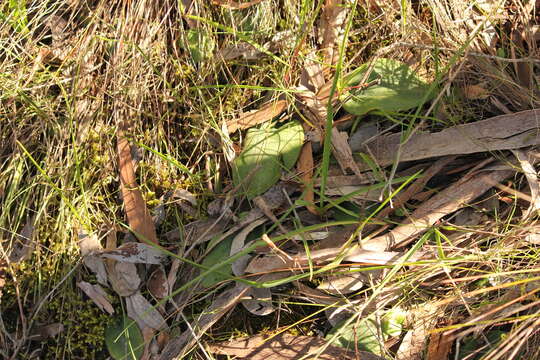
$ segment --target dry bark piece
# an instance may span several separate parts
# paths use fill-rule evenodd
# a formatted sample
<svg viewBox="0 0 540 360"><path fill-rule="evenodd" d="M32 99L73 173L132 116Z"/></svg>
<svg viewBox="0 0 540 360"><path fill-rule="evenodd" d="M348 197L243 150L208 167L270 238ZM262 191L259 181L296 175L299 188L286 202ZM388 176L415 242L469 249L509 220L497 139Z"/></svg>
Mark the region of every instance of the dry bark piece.
<svg viewBox="0 0 540 360"><path fill-rule="evenodd" d="M403 253L396 252L374 251L358 248L358 246L353 246L347 249L338 246L336 247L310 251L309 255L304 252L298 254L289 259L283 256L277 255L268 255L256 257L249 263L245 270L246 273L266 273L275 270L291 271L296 270L300 270L309 264L310 261L315 264L323 263L334 260L338 256L343 255L345 261L377 265L385 265L395 263ZM343 245L344 241L336 245Z"/></svg>
<svg viewBox="0 0 540 360"><path fill-rule="evenodd" d="M540 109L534 109L515 113L497 116L492 118L467 124L454 126L435 133L418 133L411 136L406 142L402 144L402 132L379 137L365 146L359 148L353 147L352 151L364 151L371 156L379 166L388 166L396 160L396 152L401 151L398 161L402 162L451 155L457 155L491 151L515 149L540 144L540 133L538 123L540 116ZM367 164L359 163L360 170L369 170Z"/></svg>
<svg viewBox="0 0 540 360"><path fill-rule="evenodd" d="M151 242L158 244L154 223L150 215L136 181L130 145L128 140L124 133L124 129L119 129L117 135L117 142L119 162L119 168L121 184L121 189L127 217L129 225L136 236L141 242Z"/></svg>
<svg viewBox="0 0 540 360"><path fill-rule="evenodd" d="M514 170L497 170L488 172L480 172L464 180L459 181L435 195L417 208L409 218L408 223L398 226L388 233L379 237L369 240L363 243L364 248L370 250L377 251L404 246L414 239L416 235L421 234L443 217L459 209L487 191L497 183L512 175Z"/></svg>
<svg viewBox="0 0 540 360"><path fill-rule="evenodd" d="M329 72L333 65L337 63L339 56L338 45L343 41L344 29L343 29L348 12L347 1L335 0L326 0L320 20L319 26L321 49L323 53L325 68L325 73L329 73Z"/></svg>
<svg viewBox="0 0 540 360"><path fill-rule="evenodd" d="M107 294L99 284L93 285L87 282L82 281L77 283L77 286L97 305L102 311L106 312L110 315L114 314L114 309L107 298Z"/></svg>
<svg viewBox="0 0 540 360"><path fill-rule="evenodd" d="M306 336L297 336L283 333L267 339L260 335L214 344L209 346L209 351L216 354L221 354L240 357L240 359L263 360L269 359L276 360L287 360L312 358L332 360L337 359L343 359L382 360L383 358L368 352L360 351L356 354L343 348L332 345L327 345L327 341L321 338Z"/></svg>
<svg viewBox="0 0 540 360"><path fill-rule="evenodd" d="M393 206L383 209L376 217L382 218L386 217L398 208L405 204L408 201L415 195L419 193L423 190L425 186L432 177L436 175L447 165L452 162L456 158L452 156L453 157L448 157L435 161L426 171L422 173L421 177L417 179L408 187L403 191L397 194L393 199Z"/></svg>
<svg viewBox="0 0 540 360"><path fill-rule="evenodd" d="M84 264L96 275L98 283L107 286L107 274L104 262L102 258L97 255L104 250L96 234L89 235L81 231L78 236L79 238L79 245Z"/></svg>
<svg viewBox="0 0 540 360"><path fill-rule="evenodd" d="M246 113L237 119L233 120L227 122L227 127L230 134L234 133L235 131L240 130L246 129L265 122L269 121L278 116L286 109L288 105L287 101L282 99L267 104L256 110Z"/></svg>
<svg viewBox="0 0 540 360"><path fill-rule="evenodd" d="M126 298L126 303L127 313L129 317L136 321L140 329L150 328L157 330L167 328L166 322L162 315L151 305L149 301L144 298L140 292L137 292Z"/></svg>
<svg viewBox="0 0 540 360"><path fill-rule="evenodd" d="M155 247L144 243L128 242L113 250L108 250L102 251L100 255L105 258L112 259L122 262L152 264L160 265L163 262L167 255Z"/></svg>

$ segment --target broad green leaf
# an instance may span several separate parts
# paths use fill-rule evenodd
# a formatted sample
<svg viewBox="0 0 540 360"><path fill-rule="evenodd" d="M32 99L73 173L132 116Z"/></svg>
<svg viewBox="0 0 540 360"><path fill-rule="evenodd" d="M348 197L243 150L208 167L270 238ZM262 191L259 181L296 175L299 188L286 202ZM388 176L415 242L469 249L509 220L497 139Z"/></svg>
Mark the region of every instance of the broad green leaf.
<svg viewBox="0 0 540 360"><path fill-rule="evenodd" d="M406 319L406 312L399 308L393 308L386 313L383 317L381 322L382 330L383 334L388 337L395 337L400 336L403 330L403 324Z"/></svg>
<svg viewBox="0 0 540 360"><path fill-rule="evenodd" d="M112 358L116 360L138 360L142 355L144 348L144 342L142 334L136 323L133 320L126 316L122 316L116 320L105 329L105 340L107 348Z"/></svg>
<svg viewBox="0 0 540 360"><path fill-rule="evenodd" d="M384 339L381 335L383 334L379 330L377 325L374 320L370 318L364 321L357 326L354 322L346 326L339 324L333 329L329 333L326 338L330 339L337 333L339 333L338 339L334 340L333 344L351 350L356 350L355 341L358 345L358 348L381 356L381 347L384 347Z"/></svg>
<svg viewBox="0 0 540 360"><path fill-rule="evenodd" d="M377 60L366 82L368 82L379 79L381 83L369 87L365 89L355 89L344 92L344 98L348 99L343 103L343 108L350 113L356 115L362 115L375 110L379 110L387 112L394 112L408 110L422 105L424 101L432 99L435 94L433 91L426 97L428 93L430 85L418 78L413 71L407 64L394 60L381 58ZM344 79L344 87L346 88L358 85L369 68L369 64L364 64Z"/></svg>
<svg viewBox="0 0 540 360"><path fill-rule="evenodd" d="M209 58L213 55L213 51L215 47L215 44L212 38L208 36L205 30L196 28L188 30L187 35L188 48L192 58L195 63L199 63Z"/></svg>
<svg viewBox="0 0 540 360"><path fill-rule="evenodd" d="M297 122L293 121L278 128L271 126L263 128L253 128L248 130L243 150L233 163L233 180L236 186L241 185L247 197L251 199L263 193L271 187L279 180L282 169L289 170L297 161L303 142L304 137L301 125Z"/></svg>
<svg viewBox="0 0 540 360"><path fill-rule="evenodd" d="M391 309L380 319L380 327L376 322L374 317L372 316L362 321L358 324L354 322L345 326L344 323L339 324L330 331L326 338L330 339L336 334L340 335L334 340L333 344L352 350L356 348L355 342L359 349L371 352L379 356L383 356L384 342L390 337L395 337L400 335L403 329L402 325L405 320L405 312L398 309Z"/></svg>
<svg viewBox="0 0 540 360"><path fill-rule="evenodd" d="M217 264L222 262L229 257L233 237L231 236L226 238L213 248L203 260L201 265L209 268ZM218 270L220 271L212 272L207 275L202 279L201 284L205 287L210 287L222 281L229 279L233 276L232 273L232 269L229 263Z"/></svg>

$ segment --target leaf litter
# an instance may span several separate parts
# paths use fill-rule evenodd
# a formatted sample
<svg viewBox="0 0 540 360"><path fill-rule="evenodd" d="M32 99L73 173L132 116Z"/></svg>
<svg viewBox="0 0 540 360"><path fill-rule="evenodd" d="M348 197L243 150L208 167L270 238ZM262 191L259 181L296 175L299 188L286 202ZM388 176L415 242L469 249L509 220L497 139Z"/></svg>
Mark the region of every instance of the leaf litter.
<svg viewBox="0 0 540 360"><path fill-rule="evenodd" d="M272 299L277 282L303 284L307 298L318 294L327 298L316 303L339 304L346 322L329 321L333 327L325 336L259 335L208 345L209 352L253 358L273 357L287 359L301 358L311 351L323 358L354 358L379 359L387 355L393 345L396 359L419 359L427 347L428 357L449 356L448 339L430 334L442 321L438 307L419 299L420 305L434 310L421 312L409 310L400 313L394 297L406 296L403 289L388 287L388 276L429 265L427 261L443 261L468 249L471 262L487 248L474 242L482 232L468 231L463 250L452 247L456 234L448 234L453 216L481 203L490 191L496 202L502 202L502 196L491 188L499 188L517 173L515 163L507 159L505 150L512 150L530 188L529 209L523 212L523 218L535 216L538 209L538 183L533 146L538 145L538 108L445 128L438 132L428 132L420 127L411 133L407 131L373 135L358 142L349 137L349 127L325 129L328 101L353 114L353 120L413 110L434 99L435 91L409 65L389 58L378 58L370 65L364 64L343 79L337 99L327 99L321 95L336 63L349 8L347 2L325 1L319 28L324 66L307 60L295 97L306 120L302 123L288 113L280 124L271 120L292 109L288 100L279 99L226 124L229 134L248 129L239 155L230 163L233 176L235 210L219 208L215 218L194 221L189 227L195 232L187 251L175 244L179 256L172 261L170 272L166 277L167 257L159 245L156 228L137 183L125 127L118 130L118 151L122 198L130 229L140 242L126 242L118 247L110 241L104 251L96 236L82 236L80 248L84 263L97 277L98 284L83 282L76 284L103 310L114 313L103 288L109 282L113 290L124 299L128 314L138 325L133 335L123 330L134 325L129 318L123 316L108 332L107 343L113 348L110 338L122 332L142 344L140 330L147 335L146 353L152 330L167 329L175 315L186 322L180 336L173 336L159 356L163 360L187 354L195 344L203 349L204 335L240 302L251 314L265 316L273 312ZM323 194L333 209L353 199L346 196L357 189L344 187L383 183L371 165L376 164L384 176L384 168L398 161L400 170L411 170L419 159L423 161L421 173L395 194L383 193L363 198L369 211L366 222L331 224L322 209L315 207L315 200ZM210 297L205 309L188 320L175 313L202 295L185 293L186 302L177 306L171 298L175 291L180 271L194 271L194 284L202 284ZM316 174L318 154L305 135L309 130L319 134L319 139L331 131L332 152L342 174L328 177L326 193L314 191L323 174ZM188 34L188 49L195 63L204 63L216 45L198 28L193 25ZM320 217L320 225L326 235L320 238L288 233L302 222L295 211L303 208ZM458 158L469 159L472 153L491 161L451 174ZM423 282L440 280L439 275L445 274L452 285L463 273L445 268L422 278ZM215 1L213 5L236 10L258 5L259 1L244 3ZM486 100L488 95L479 89L468 86L469 100ZM523 86L531 87L531 77L521 65L517 71ZM263 235L257 235L258 249L246 238L258 227L264 228ZM143 283L160 304L152 304L141 291ZM413 313L419 316L407 330L404 317ZM459 294L465 304L481 292L473 290L466 299ZM350 322L345 317L363 314L361 322ZM479 222L464 218L464 226L477 226ZM508 207L496 205L493 212L508 211ZM184 263L180 255L196 260L194 264ZM123 351L111 350L112 357L124 356ZM196 206L191 192L185 200ZM292 197L292 208L287 210L287 197ZM496 227L485 231L498 235ZM231 256L239 256L238 260L227 262ZM433 242L423 244L428 235ZM456 306L449 300L442 305ZM371 219L376 225L365 225Z"/></svg>

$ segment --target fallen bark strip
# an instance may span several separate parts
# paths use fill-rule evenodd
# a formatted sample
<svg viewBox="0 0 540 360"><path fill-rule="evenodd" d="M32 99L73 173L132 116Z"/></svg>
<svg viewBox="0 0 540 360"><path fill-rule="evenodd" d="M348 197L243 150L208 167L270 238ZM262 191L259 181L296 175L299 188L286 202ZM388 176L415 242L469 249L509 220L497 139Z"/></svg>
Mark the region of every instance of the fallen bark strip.
<svg viewBox="0 0 540 360"><path fill-rule="evenodd" d="M402 144L402 132L378 137L366 145L352 148L353 152L364 152L371 155L379 166L387 166L396 161L396 154L399 148L401 154L398 161L402 162L449 155L458 155L500 150L516 149L534 145L540 144L540 109L535 109L504 115L472 123L451 127L436 133L418 133L411 136L406 142ZM364 162L358 161L359 167L363 170L370 169Z"/></svg>
<svg viewBox="0 0 540 360"><path fill-rule="evenodd" d="M260 335L223 342L208 346L211 353L233 356L237 356L242 359L259 360L269 359L280 360L298 360L308 358L316 358L322 360L331 360L336 359L351 360L359 358L365 360L380 360L384 358L365 351L358 351L358 353L333 345L328 345L326 340L321 338L308 336L296 336L283 333L267 339Z"/></svg>
<svg viewBox="0 0 540 360"><path fill-rule="evenodd" d="M463 181L459 181L446 189L435 195L420 206L411 216L408 223L398 226L386 234L367 241L363 245L363 249L367 249L373 251L383 251L389 249L402 247L414 240L416 236L427 230L443 217L465 206L471 201L480 196L496 184L500 182L514 174L515 170L499 170L491 171L486 173L481 171L474 175Z"/></svg>

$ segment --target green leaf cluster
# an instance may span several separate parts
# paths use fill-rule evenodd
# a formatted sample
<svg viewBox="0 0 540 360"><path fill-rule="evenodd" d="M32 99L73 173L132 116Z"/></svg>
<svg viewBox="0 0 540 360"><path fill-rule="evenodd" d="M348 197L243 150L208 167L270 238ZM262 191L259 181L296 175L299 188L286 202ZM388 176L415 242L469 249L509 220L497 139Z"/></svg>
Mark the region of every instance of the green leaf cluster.
<svg viewBox="0 0 540 360"><path fill-rule="evenodd" d="M287 170L291 169L297 161L303 143L304 137L302 126L296 121L292 121L278 128L273 125L261 128L248 129L243 150L233 163L233 181L236 186L241 186L246 196L251 199L265 192L276 183L280 178L282 169Z"/></svg>

